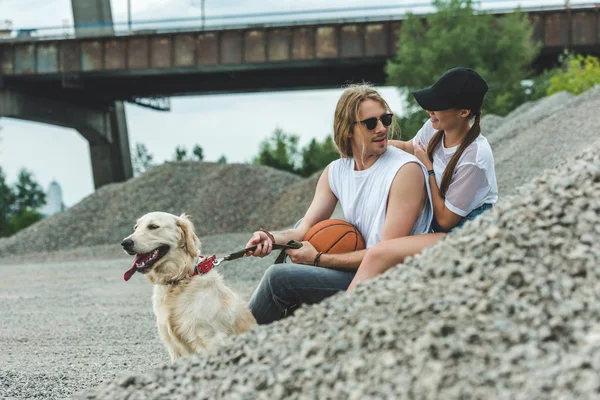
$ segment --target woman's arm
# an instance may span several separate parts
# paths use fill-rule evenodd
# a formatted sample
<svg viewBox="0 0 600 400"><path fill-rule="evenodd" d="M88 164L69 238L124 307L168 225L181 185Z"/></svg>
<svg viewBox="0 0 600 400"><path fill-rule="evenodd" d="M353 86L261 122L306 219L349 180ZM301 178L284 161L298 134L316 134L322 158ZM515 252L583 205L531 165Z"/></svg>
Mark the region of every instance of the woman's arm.
<svg viewBox="0 0 600 400"><path fill-rule="evenodd" d="M430 187L434 215L437 222L441 228L447 231L458 225L462 218L463 217L453 212L446 207L444 197L442 197L436 180L435 175L428 175L428 183ZM417 157L424 165L428 171L433 170L433 164L427 155L427 148L418 144L415 148L415 154Z"/></svg>
<svg viewBox="0 0 600 400"><path fill-rule="evenodd" d="M428 179L431 191L434 215L437 222L441 228L447 231L458 225L462 218L462 216L458 215L448 209L445 204L445 199L441 195L434 175L428 177ZM432 170L432 166L427 168Z"/></svg>

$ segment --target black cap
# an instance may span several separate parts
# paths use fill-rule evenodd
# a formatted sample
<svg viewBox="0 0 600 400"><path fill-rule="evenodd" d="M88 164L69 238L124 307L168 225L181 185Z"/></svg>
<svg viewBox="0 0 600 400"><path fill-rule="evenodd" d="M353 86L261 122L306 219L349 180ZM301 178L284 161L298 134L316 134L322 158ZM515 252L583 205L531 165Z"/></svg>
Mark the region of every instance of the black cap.
<svg viewBox="0 0 600 400"><path fill-rule="evenodd" d="M412 94L418 103L423 109L431 111L439 111L456 108L461 109L478 110L481 108L485 94L488 90L488 86L484 79L473 69L460 67L456 67L447 71L430 87L425 89L414 91Z"/></svg>

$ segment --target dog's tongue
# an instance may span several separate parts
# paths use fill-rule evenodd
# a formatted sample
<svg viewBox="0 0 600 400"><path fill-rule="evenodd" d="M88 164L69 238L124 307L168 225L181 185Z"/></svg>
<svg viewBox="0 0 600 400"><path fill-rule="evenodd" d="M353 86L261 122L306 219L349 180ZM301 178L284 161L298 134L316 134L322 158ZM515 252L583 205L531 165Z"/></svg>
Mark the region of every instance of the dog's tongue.
<svg viewBox="0 0 600 400"><path fill-rule="evenodd" d="M137 270L136 265L137 264L139 259L142 258L139 254L134 257L134 259L131 268L124 273L124 280L127 281L130 279Z"/></svg>
<svg viewBox="0 0 600 400"><path fill-rule="evenodd" d="M131 268L124 273L124 280L127 281L131 278L136 271L137 270L135 264L131 267Z"/></svg>

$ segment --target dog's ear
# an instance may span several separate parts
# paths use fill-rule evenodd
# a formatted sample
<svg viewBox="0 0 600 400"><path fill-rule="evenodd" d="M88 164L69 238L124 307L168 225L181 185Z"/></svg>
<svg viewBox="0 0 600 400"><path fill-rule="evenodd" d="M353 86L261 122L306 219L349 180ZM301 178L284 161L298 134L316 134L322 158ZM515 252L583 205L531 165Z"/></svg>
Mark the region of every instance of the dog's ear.
<svg viewBox="0 0 600 400"><path fill-rule="evenodd" d="M185 247L188 253L194 257L198 256L198 249L200 245L200 241L196 235L194 226L186 214L181 214L176 223L178 227L182 230L182 235L180 241L180 246Z"/></svg>

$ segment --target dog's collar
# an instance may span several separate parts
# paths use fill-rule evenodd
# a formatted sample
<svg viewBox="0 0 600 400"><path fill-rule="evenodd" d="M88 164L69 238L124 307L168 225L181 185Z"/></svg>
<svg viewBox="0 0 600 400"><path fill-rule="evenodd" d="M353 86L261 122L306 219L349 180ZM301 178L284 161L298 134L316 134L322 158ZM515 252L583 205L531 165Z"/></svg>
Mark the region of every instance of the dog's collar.
<svg viewBox="0 0 600 400"><path fill-rule="evenodd" d="M207 273L213 269L215 265L216 261L216 255L213 255L209 257L196 257L195 262L195 266L193 271L189 278L192 278L197 275L202 275ZM171 280L167 281L167 285L174 285L179 283L186 278L182 279L176 280Z"/></svg>
<svg viewBox="0 0 600 400"><path fill-rule="evenodd" d="M212 270L215 265L216 259L216 255L212 255L212 256L205 258L202 259L198 258L197 261L196 265L193 272L191 276L201 275L207 273L211 270Z"/></svg>

